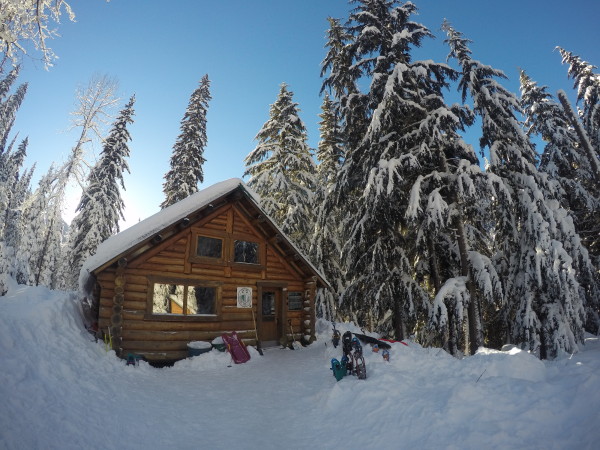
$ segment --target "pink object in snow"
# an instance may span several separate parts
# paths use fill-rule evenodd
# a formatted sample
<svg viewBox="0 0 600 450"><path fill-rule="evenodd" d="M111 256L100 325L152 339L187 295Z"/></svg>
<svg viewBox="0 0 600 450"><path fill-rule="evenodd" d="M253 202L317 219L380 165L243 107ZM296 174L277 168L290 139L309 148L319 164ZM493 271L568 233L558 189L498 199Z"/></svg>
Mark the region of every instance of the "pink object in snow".
<svg viewBox="0 0 600 450"><path fill-rule="evenodd" d="M250 355L245 345L239 338L235 331L230 334L224 333L222 337L228 351L231 355L234 363L238 364L247 362L250 358Z"/></svg>

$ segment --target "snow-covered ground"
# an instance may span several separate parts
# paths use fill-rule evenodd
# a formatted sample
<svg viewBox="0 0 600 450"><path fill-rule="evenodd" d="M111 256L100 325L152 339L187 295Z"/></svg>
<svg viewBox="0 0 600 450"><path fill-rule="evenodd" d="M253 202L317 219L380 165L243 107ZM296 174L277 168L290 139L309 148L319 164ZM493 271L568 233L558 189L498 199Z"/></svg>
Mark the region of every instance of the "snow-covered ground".
<svg viewBox="0 0 600 450"><path fill-rule="evenodd" d="M100 343L93 342L82 327L76 303L67 293L14 285L6 297L0 297L0 449L277 449L484 449L600 449L600 345L597 337L588 337L584 351L569 358L544 363L524 352L482 350L475 356L458 360L437 349L425 349L412 342L393 344L389 363L365 346L368 379L362 381L350 376L337 382L329 369L331 357L341 358L341 350L331 347L329 326L322 322L320 339L308 348L266 350L263 357L252 349L249 363L231 366L228 354L215 351L177 363L173 368L156 369L143 362L138 366L128 366ZM342 323L338 328L359 331Z"/></svg>

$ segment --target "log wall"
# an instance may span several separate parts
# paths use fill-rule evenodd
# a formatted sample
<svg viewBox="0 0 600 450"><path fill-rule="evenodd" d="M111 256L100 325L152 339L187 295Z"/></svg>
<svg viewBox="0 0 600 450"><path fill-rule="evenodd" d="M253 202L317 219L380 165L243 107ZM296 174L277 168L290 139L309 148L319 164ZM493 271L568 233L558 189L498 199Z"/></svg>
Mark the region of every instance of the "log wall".
<svg viewBox="0 0 600 450"><path fill-rule="evenodd" d="M297 341L307 333L314 335L314 292L306 288L309 283L270 239L253 226L251 221L231 205L227 205L133 259L110 267L95 275L100 286L99 313L99 326L102 332L107 333L109 328L113 338L113 347L119 356L126 358L129 352L144 356L148 360L177 360L187 357L187 343L196 340L210 341L225 332L236 331L245 342L251 345L255 344L255 330L251 309L237 308L237 287L253 288L253 307L256 313L258 301L258 284L266 282L276 282L286 286L288 292L298 291L305 294L303 309L299 311L289 311L286 300L283 305L285 318L290 320ZM179 281L219 283L220 296L219 309L214 320L194 317L165 317L152 314L153 279L167 282L171 279ZM225 260L218 263L190 261L190 254L195 252L195 238L199 233L224 236L226 245L230 245L238 237L246 239L252 238L261 245L261 260L259 265L234 264L230 260L231 248L224 249ZM116 298L122 299L121 305L117 305ZM306 309L312 306L312 312Z"/></svg>

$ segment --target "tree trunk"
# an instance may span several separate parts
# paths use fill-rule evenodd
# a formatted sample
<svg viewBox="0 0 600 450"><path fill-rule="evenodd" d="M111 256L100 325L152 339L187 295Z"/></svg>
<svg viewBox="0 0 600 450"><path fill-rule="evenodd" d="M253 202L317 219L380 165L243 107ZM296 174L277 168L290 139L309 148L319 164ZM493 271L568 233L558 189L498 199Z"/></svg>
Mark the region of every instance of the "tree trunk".
<svg viewBox="0 0 600 450"><path fill-rule="evenodd" d="M478 349L483 343L482 336L482 329L480 317L478 299L476 295L475 289L469 274L468 255L468 247L462 214L459 210L456 220L456 233L459 249L461 269L461 275L467 277L467 287L469 292L470 300L468 307L469 348L471 355L475 354Z"/></svg>
<svg viewBox="0 0 600 450"><path fill-rule="evenodd" d="M456 237L459 249L459 253L461 269L461 276L466 277L466 284L469 292L470 300L468 307L469 350L471 355L475 354L477 350L483 343L482 334L481 317L480 317L478 301L475 288L469 274L468 251L468 244L464 225L464 221L458 198L455 191L451 189L450 194L451 201L455 206L457 215L455 219ZM451 174L444 152L440 152L442 169L446 173Z"/></svg>
<svg viewBox="0 0 600 450"><path fill-rule="evenodd" d="M397 298L394 302L394 322L395 340L402 340L405 338L404 333L404 328L403 317L400 304L400 302Z"/></svg>
<svg viewBox="0 0 600 450"><path fill-rule="evenodd" d="M439 274L439 264L436 251L435 253L435 243L430 234L427 241L430 258L429 257L430 276L433 283L435 295L441 290L441 278ZM450 354L453 355L457 354L453 350L452 340L454 337L451 328L453 326L451 318L454 312L453 306L447 304L448 314L448 330L441 330L442 344L442 348ZM448 335L447 337L446 331L448 331Z"/></svg>

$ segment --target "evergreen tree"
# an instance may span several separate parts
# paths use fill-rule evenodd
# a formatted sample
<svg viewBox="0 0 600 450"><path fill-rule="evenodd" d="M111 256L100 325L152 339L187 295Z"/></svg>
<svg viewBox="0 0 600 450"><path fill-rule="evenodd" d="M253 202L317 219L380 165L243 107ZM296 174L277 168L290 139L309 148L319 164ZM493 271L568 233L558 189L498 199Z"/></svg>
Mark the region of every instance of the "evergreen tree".
<svg viewBox="0 0 600 450"><path fill-rule="evenodd" d="M592 163L584 150L577 134L570 125L562 106L555 102L545 86L540 87L528 77L525 72L521 70L521 101L525 114L528 134L539 134L546 143L541 157L540 170L549 175L551 179L558 184L559 200L564 209L569 210L573 216L576 230L581 237L583 246L588 250L597 268L600 260L600 186L596 181ZM586 305L586 328L593 332L597 332L599 324L598 320L599 292L594 268L587 264L587 259L574 259L573 263Z"/></svg>
<svg viewBox="0 0 600 450"><path fill-rule="evenodd" d="M350 284L343 297L343 311L361 324L401 338L431 313L435 326L443 328L444 344L452 354L456 352L458 332L462 332L462 311L476 293L485 298L497 296L499 282L486 270L492 264L471 245L483 213L473 206L487 183L478 166L477 157L456 133L473 119L466 108L446 106L441 92L457 74L447 66L429 61L412 61L412 48L419 47L424 38L432 37L430 30L410 19L417 10L413 4L384 0L358 1L345 28L340 30L338 21L331 21L329 51L323 65L328 75L322 86L335 94L347 152L334 191L334 202L326 202L329 212L333 205L342 206L346 214L343 221L345 268ZM435 315L428 298L444 293L435 305ZM370 87L365 93L358 90L358 85ZM452 302L462 292L461 303Z"/></svg>
<svg viewBox="0 0 600 450"><path fill-rule="evenodd" d="M188 107L181 122L181 132L174 146L170 162L170 170L165 174L163 188L165 199L160 206L165 208L181 200L198 191L198 184L203 182L203 166L205 159L203 155L207 140L206 130L208 103L211 99L209 88L210 84L207 74L200 81L199 87L193 93L190 99Z"/></svg>
<svg viewBox="0 0 600 450"><path fill-rule="evenodd" d="M61 173L51 166L47 173L40 179L38 187L34 193L28 197L23 209L23 218L21 226L21 239L18 254L18 281L24 284L46 286L52 289L56 288L60 280L58 269L60 265L62 256L62 247L65 235L65 225L60 215L55 213L58 204L64 203L57 192L58 180Z"/></svg>
<svg viewBox="0 0 600 450"><path fill-rule="evenodd" d="M244 176L251 176L247 184L259 194L262 206L288 236L305 252L309 249L308 238L314 225L313 198L315 187L315 166L307 140L306 128L300 118L298 104L293 101L293 92L289 91L286 84L282 83L277 99L271 106L269 119L263 126L255 138L259 144L245 157L246 169Z"/></svg>
<svg viewBox="0 0 600 450"><path fill-rule="evenodd" d="M568 76L574 80L574 87L577 91L577 100L582 103L581 117L583 122L584 128L595 150L596 158L600 160L600 75L593 72L597 67L583 60L578 56L559 47L558 47L563 63L569 64Z"/></svg>
<svg viewBox="0 0 600 450"><path fill-rule="evenodd" d="M340 261L341 246L340 239L341 234L340 225L341 211L336 208L333 212L326 208L328 197L331 193L336 181L343 157L342 140L333 103L326 92L323 100L320 127L321 140L318 145L316 155L318 160L315 199L316 220L313 236L311 240L310 255L317 267L326 277L332 285L330 289L319 289L316 298L317 314L329 320L337 321L336 314L337 305L340 296L346 288Z"/></svg>
<svg viewBox="0 0 600 450"><path fill-rule="evenodd" d="M18 248L20 210L31 175L22 172L22 165L26 155L27 139L23 140L16 150L14 149L17 137L13 137L9 143L9 137L16 115L27 89L26 83L21 85L10 95L11 89L18 75L19 68L15 67L7 76L0 80L0 216L2 220L0 220L0 296L5 293L9 278L14 278L16 274L16 252Z"/></svg>
<svg viewBox="0 0 600 450"><path fill-rule="evenodd" d="M4 277L18 279L18 264L17 253L20 245L21 235L20 230L22 211L22 207L28 193L33 170L21 172L21 168L25 158L28 141L26 137L19 146L16 152L7 151L0 156L3 164L4 172L0 177L0 190L7 194L3 196L6 201L2 206L1 214L2 222L0 226L0 275L0 295L5 294L5 285L7 281Z"/></svg>
<svg viewBox="0 0 600 450"><path fill-rule="evenodd" d="M504 73L473 59L466 39L446 22L443 28L447 33L451 56L457 60L463 70L459 85L464 97L468 94L472 97L475 111L482 119L481 147L489 149L490 155L489 171L504 187L494 198L495 240L496 262L503 281L508 309L506 326L514 322L511 336L518 344L542 358L553 358L562 353L576 351L583 340L583 325L584 313L580 289L573 268L573 258L585 258L570 216L554 198L555 187L546 176L537 170L537 153L515 116L520 107L516 96L505 89L495 78L505 78Z"/></svg>
<svg viewBox="0 0 600 450"><path fill-rule="evenodd" d="M128 141L132 140L126 126L133 121L135 96L132 96L115 121L103 148L99 161L89 174L86 187L83 193L76 211L78 212L71 225L72 231L70 247L72 254L71 284L77 281L82 264L89 256L94 254L99 244L119 231L118 221L122 218L124 205L119 188L125 189L123 179L123 170L129 171L126 159L129 155Z"/></svg>

